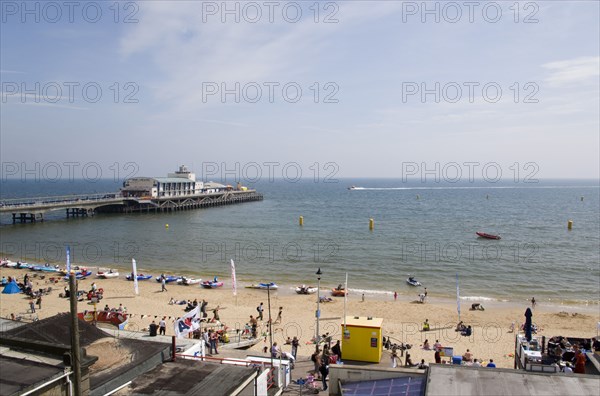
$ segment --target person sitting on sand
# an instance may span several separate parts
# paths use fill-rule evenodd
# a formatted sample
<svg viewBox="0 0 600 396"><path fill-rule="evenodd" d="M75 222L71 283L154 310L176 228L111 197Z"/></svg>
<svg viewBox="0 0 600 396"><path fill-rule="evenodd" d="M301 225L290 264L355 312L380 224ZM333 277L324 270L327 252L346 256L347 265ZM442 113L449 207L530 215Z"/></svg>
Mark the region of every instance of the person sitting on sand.
<svg viewBox="0 0 600 396"><path fill-rule="evenodd" d="M425 350L431 350L431 349L428 339L426 339L422 347Z"/></svg>
<svg viewBox="0 0 600 396"><path fill-rule="evenodd" d="M479 303L473 303L471 306L471 310L479 310L484 311L484 306Z"/></svg>
<svg viewBox="0 0 600 396"><path fill-rule="evenodd" d="M466 352L462 357L463 361L467 362L471 362L473 360L473 356L469 349L468 348Z"/></svg>
<svg viewBox="0 0 600 396"><path fill-rule="evenodd" d="M470 324L466 329L464 329L461 333L462 336L466 336L468 337L472 335L472 328Z"/></svg>
<svg viewBox="0 0 600 396"><path fill-rule="evenodd" d="M175 303L175 299L172 297L171 297L168 304L170 305L174 305Z"/></svg>
<svg viewBox="0 0 600 396"><path fill-rule="evenodd" d="M109 312L110 310L109 306L108 305L107 303L104 308L105 313L106 312Z"/></svg>
<svg viewBox="0 0 600 396"><path fill-rule="evenodd" d="M423 324L423 331L429 331L430 329L430 325L428 321L428 320L427 318Z"/></svg>
<svg viewBox="0 0 600 396"><path fill-rule="evenodd" d="M419 369L425 369L429 367L427 363L426 364L424 359L422 359L420 364L416 367Z"/></svg>
<svg viewBox="0 0 600 396"><path fill-rule="evenodd" d="M413 363L411 359L411 355L407 353L406 355L405 366L408 367L414 367L415 365Z"/></svg>
<svg viewBox="0 0 600 396"><path fill-rule="evenodd" d="M463 321L460 321L457 325L455 331L459 332L463 332L466 328Z"/></svg>

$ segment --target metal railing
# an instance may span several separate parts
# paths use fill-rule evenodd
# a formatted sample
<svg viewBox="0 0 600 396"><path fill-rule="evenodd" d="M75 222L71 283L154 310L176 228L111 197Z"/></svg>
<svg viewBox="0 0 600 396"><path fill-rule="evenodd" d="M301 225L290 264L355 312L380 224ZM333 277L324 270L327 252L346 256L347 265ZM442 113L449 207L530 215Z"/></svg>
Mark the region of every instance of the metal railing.
<svg viewBox="0 0 600 396"><path fill-rule="evenodd" d="M107 201L117 199L122 199L123 197L121 193L97 193L93 194L69 195L56 196L36 197L7 199L0 201L0 207L5 208L15 208L40 205L62 205L70 203L81 203L90 202Z"/></svg>

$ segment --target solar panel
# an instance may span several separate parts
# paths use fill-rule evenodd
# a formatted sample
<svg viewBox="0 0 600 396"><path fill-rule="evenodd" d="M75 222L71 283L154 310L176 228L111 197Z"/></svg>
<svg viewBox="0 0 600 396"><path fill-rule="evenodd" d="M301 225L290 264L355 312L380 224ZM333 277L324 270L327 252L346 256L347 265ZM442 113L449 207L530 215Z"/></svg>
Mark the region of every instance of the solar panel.
<svg viewBox="0 0 600 396"><path fill-rule="evenodd" d="M423 396L425 388L425 377L401 377L397 378L376 380L366 381L348 382L342 383L342 392L343 396L418 396Z"/></svg>

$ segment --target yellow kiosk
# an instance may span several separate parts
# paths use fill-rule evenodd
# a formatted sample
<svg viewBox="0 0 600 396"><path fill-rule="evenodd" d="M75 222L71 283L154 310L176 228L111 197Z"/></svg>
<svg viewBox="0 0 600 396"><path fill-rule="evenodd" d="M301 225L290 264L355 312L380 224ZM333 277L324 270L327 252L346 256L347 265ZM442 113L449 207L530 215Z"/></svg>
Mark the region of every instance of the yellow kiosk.
<svg viewBox="0 0 600 396"><path fill-rule="evenodd" d="M380 363L382 355L382 330L383 318L378 318L368 317L346 316L346 329L344 329L344 323L342 323L342 355L344 360L351 360Z"/></svg>

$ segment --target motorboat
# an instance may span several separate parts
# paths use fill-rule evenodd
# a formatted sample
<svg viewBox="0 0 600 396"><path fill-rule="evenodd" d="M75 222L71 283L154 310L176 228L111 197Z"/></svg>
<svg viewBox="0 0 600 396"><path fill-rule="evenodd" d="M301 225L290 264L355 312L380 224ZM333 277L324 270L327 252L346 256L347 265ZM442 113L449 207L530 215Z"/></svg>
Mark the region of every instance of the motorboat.
<svg viewBox="0 0 600 396"><path fill-rule="evenodd" d="M346 289L340 284L338 287L332 289L332 296L341 297L346 296L348 293Z"/></svg>
<svg viewBox="0 0 600 396"><path fill-rule="evenodd" d="M253 284L249 286L246 286L246 288L255 289L268 290L266 289L274 290L278 289L278 285L273 282L269 282L271 283L263 283Z"/></svg>
<svg viewBox="0 0 600 396"><path fill-rule="evenodd" d="M297 294L313 294L317 292L318 288L316 287L315 287L303 285L296 287L296 289L295 290Z"/></svg>
<svg viewBox="0 0 600 396"><path fill-rule="evenodd" d="M482 232L476 232L477 235L482 238L496 240L500 240L501 238L500 236L486 233Z"/></svg>
<svg viewBox="0 0 600 396"><path fill-rule="evenodd" d="M151 279L153 276L151 275L137 274L137 280L140 281ZM133 276L131 275L127 275L126 278L127 280L131 281L133 280Z"/></svg>
<svg viewBox="0 0 600 396"><path fill-rule="evenodd" d="M417 287L423 285L420 282L413 277L412 276L408 276L410 277L406 279L406 281L409 285Z"/></svg>
<svg viewBox="0 0 600 396"><path fill-rule="evenodd" d="M181 277L181 281L179 282L178 283L189 286L190 285L200 284L203 281L199 278L193 278L185 277Z"/></svg>
<svg viewBox="0 0 600 396"><path fill-rule="evenodd" d="M209 289L214 288L222 287L224 283L220 281L216 281L212 280L214 281L205 281L200 283L202 287L207 288Z"/></svg>
<svg viewBox="0 0 600 396"><path fill-rule="evenodd" d="M165 283L170 283L174 282L178 283L181 282L182 278L181 276L177 276L169 275L170 276L165 276ZM157 276L156 279L156 281L160 283L162 281L161 277L163 276Z"/></svg>
<svg viewBox="0 0 600 396"><path fill-rule="evenodd" d="M118 278L119 274L119 272L115 271L111 269L112 270L106 271L98 271L96 276L103 279Z"/></svg>

